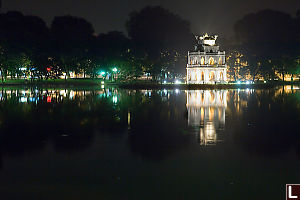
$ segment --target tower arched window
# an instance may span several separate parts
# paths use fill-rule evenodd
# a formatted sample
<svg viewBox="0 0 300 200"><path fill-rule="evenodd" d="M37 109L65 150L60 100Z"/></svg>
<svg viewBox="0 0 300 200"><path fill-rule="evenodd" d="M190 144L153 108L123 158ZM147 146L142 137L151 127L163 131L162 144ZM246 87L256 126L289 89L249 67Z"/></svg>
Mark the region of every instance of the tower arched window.
<svg viewBox="0 0 300 200"><path fill-rule="evenodd" d="M201 57L201 65L204 65L205 63L204 57Z"/></svg>
<svg viewBox="0 0 300 200"><path fill-rule="evenodd" d="M209 77L210 81L214 81L215 79L215 74L212 70L212 72L210 72L210 76Z"/></svg>
<svg viewBox="0 0 300 200"><path fill-rule="evenodd" d="M211 57L209 59L209 65L214 65L214 59L215 58Z"/></svg>
<svg viewBox="0 0 300 200"><path fill-rule="evenodd" d="M220 72L220 80L223 81L224 77L223 72Z"/></svg>

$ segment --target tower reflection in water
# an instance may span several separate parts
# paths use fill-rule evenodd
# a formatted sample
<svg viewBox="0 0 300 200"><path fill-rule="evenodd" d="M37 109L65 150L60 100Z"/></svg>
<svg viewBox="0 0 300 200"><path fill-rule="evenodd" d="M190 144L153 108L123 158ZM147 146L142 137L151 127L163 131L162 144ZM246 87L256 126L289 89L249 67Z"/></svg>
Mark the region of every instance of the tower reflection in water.
<svg viewBox="0 0 300 200"><path fill-rule="evenodd" d="M216 144L221 140L221 136L225 129L225 112L227 105L227 91L225 90L213 91L215 90L196 90L194 91L187 91L187 100L188 120L188 124L190 127L194 127L197 132L197 137L199 137L200 143L202 145L212 145Z"/></svg>

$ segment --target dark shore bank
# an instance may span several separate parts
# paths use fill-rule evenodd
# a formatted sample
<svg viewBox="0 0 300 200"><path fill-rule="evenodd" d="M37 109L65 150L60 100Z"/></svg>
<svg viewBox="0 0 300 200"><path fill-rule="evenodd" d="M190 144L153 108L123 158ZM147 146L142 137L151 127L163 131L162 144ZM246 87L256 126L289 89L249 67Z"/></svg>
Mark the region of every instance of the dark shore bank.
<svg viewBox="0 0 300 200"><path fill-rule="evenodd" d="M265 89L272 88L280 86L289 85L293 85L298 86L300 83L298 82L279 82L281 81L265 83L245 84L164 84L148 82L142 82L126 83L122 82L118 83L112 82L106 82L103 84L103 80L99 79L72 79L64 80L60 79L58 80L49 80L37 81L15 80L10 80L0 84L3 87L12 87L16 86L21 87L54 87L69 88L76 87L74 88L87 87L98 87L102 85L105 85L105 87L115 87L125 89L180 89L185 90L208 89L248 89L246 88L253 89Z"/></svg>
<svg viewBox="0 0 300 200"><path fill-rule="evenodd" d="M175 89L190 90L194 90L201 89L199 90L206 89L248 89L246 88L253 89L268 89L286 85L299 85L299 83L277 82L279 83L265 83L245 84L214 84L216 85L210 84L177 84L179 85L173 84L125 84L119 84L118 87L125 89Z"/></svg>

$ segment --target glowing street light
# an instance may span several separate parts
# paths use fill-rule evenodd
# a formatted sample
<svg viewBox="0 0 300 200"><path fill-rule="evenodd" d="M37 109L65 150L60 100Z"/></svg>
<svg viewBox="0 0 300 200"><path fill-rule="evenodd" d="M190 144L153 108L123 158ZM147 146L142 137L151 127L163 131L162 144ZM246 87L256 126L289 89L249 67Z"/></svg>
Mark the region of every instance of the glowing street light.
<svg viewBox="0 0 300 200"><path fill-rule="evenodd" d="M181 81L179 80L175 80L175 84L181 84Z"/></svg>
<svg viewBox="0 0 300 200"><path fill-rule="evenodd" d="M105 75L105 71L101 71L100 73L103 77Z"/></svg>
<svg viewBox="0 0 300 200"><path fill-rule="evenodd" d="M113 102L115 105L118 101L118 97L117 96L113 96Z"/></svg>
<svg viewBox="0 0 300 200"><path fill-rule="evenodd" d="M113 70L111 71L116 72L119 70L116 68L117 67L113 68Z"/></svg>

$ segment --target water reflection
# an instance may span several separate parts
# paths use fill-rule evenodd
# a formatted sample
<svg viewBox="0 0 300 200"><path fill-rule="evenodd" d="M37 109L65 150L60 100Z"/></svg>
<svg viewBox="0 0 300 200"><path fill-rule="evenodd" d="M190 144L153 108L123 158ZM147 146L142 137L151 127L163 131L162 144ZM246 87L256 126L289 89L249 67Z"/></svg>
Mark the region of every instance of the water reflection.
<svg viewBox="0 0 300 200"><path fill-rule="evenodd" d="M62 89L58 89L60 90L54 89L32 89L34 88L28 89L7 89L3 88L0 92L0 101L3 101L11 99L15 99L20 103L36 103L36 104L40 101L45 101L48 103L58 103L64 100L64 99L73 100L79 100L83 101L87 98L85 97L92 95L96 95L101 98L102 97L113 97L113 102L116 103L118 99L118 91L115 89L102 89L95 91L97 90L82 90Z"/></svg>
<svg viewBox="0 0 300 200"><path fill-rule="evenodd" d="M231 137L243 145L244 143L257 145L255 141L260 141L264 146L271 145L263 136L269 137L277 141L276 136L268 134L271 130L281 136L280 130L293 130L298 121L299 97L298 88L286 86L275 90L191 90L187 91L173 90L122 90L111 88L84 90L64 89L26 88L1 88L0 93L0 131L2 154L22 154L27 151L35 152L43 149L45 145L50 143L57 152L83 151L93 145L95 134L106 132L111 135L129 135L128 142L131 151L146 158L153 159L163 159L188 146L196 134L196 141L201 145L215 145ZM252 132L261 133L260 135L252 135ZM281 119L285 119L285 124L281 123ZM296 135L291 133L293 139ZM262 145L262 151L266 152ZM268 149L274 151L273 147Z"/></svg>
<svg viewBox="0 0 300 200"><path fill-rule="evenodd" d="M188 125L200 129L198 133L200 141L199 141L201 145L210 145L215 144L221 140L218 136L225 128L225 112L227 105L227 90L199 90L197 91L187 91L187 104L186 104L188 112Z"/></svg>
<svg viewBox="0 0 300 200"><path fill-rule="evenodd" d="M140 157L152 160L163 160L188 146L192 138L187 132L187 125L185 101L185 96L184 92L177 90L142 90L137 92L129 98L131 102L128 105L129 113L127 111L128 123L130 123L129 140L129 147L134 154Z"/></svg>
<svg viewBox="0 0 300 200"><path fill-rule="evenodd" d="M0 146L2 150L2 154L17 155L22 155L28 152L37 152L43 150L45 146L50 143L57 152L83 151L88 148L93 142L94 132L100 129L113 131L123 127L122 121L118 120L118 112L114 107L119 94L117 90L113 89L91 90L75 90L61 89L59 90L39 88L22 89L15 89L3 88L0 92Z"/></svg>
<svg viewBox="0 0 300 200"><path fill-rule="evenodd" d="M188 199L203 197L209 199L242 199L246 196L252 199L256 198L258 186L267 198L271 193L276 197L281 196L280 189L286 183L299 181L300 136L298 129L300 118L300 90L287 87L267 90L198 90L192 91L170 90L123 90L112 88L104 88L82 90L70 89L20 88L3 88L0 93L0 199L20 199L27 195L28 199L37 199L30 194L39 193L40 198L57 199L57 195L64 199L76 195L80 199L86 198L87 194L92 199L102 196L108 199L119 199L125 197L131 199L142 199L151 187L152 193L148 195L149 199L160 197L177 199L180 195ZM279 188L277 193L273 194L274 188Z"/></svg>

